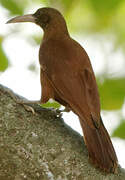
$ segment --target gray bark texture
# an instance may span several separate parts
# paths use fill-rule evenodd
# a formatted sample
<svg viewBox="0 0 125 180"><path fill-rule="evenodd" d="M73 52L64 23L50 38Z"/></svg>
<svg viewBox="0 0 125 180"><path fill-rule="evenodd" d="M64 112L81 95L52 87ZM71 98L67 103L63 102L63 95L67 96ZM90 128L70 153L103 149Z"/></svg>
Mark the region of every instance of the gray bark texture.
<svg viewBox="0 0 125 180"><path fill-rule="evenodd" d="M47 109L43 108L38 105L34 105L35 113L29 112L25 110L24 106L15 102L8 92L8 88L0 85L0 180L125 180L125 170L119 167L117 174L106 174L96 169L89 163L88 159L87 150L84 144L83 137L66 125L61 117L59 113L51 109Z"/></svg>

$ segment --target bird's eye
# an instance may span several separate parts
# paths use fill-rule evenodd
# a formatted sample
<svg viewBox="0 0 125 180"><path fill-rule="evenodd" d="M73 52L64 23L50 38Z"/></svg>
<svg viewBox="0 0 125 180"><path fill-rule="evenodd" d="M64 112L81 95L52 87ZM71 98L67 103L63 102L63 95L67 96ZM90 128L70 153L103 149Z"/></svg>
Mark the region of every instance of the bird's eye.
<svg viewBox="0 0 125 180"><path fill-rule="evenodd" d="M34 14L35 18L36 22L35 20L36 24L37 24L41 26L43 28L45 28L47 24L49 24L51 18L50 17L48 13L47 15L47 13L40 10L39 10Z"/></svg>
<svg viewBox="0 0 125 180"><path fill-rule="evenodd" d="M41 12L40 14L40 11L37 11L37 15L40 16Z"/></svg>
<svg viewBox="0 0 125 180"><path fill-rule="evenodd" d="M50 19L48 15L46 14L42 14L41 17L43 23L48 23Z"/></svg>

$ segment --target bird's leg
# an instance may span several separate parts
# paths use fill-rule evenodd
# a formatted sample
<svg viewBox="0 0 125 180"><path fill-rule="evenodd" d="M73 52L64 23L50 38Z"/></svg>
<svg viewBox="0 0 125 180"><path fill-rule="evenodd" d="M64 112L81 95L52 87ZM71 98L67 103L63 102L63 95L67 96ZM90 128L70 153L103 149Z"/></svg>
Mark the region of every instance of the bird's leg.
<svg viewBox="0 0 125 180"><path fill-rule="evenodd" d="M20 96L16 94L11 90L8 88L6 89L8 90L6 90L9 95L13 98L16 103L21 104L22 104L27 111L31 111L34 115L35 113L35 112L34 108L29 105L34 104L41 104L41 103L40 99L39 101L30 101L21 96Z"/></svg>

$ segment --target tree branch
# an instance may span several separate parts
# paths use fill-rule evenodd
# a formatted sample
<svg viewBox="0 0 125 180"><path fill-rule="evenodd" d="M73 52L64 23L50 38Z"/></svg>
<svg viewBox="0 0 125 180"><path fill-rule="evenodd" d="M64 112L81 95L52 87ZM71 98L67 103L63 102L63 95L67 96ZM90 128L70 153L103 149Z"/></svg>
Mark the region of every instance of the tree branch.
<svg viewBox="0 0 125 180"><path fill-rule="evenodd" d="M62 180L115 180L125 180L125 171L119 167L118 174L105 174L94 168L88 161L87 151L82 138L79 134L66 125L63 120L56 111L49 109L42 108L37 105L34 106L36 114L34 116L31 112L27 112L22 105L16 103L8 93L8 89L0 84L0 179L3 180Z"/></svg>

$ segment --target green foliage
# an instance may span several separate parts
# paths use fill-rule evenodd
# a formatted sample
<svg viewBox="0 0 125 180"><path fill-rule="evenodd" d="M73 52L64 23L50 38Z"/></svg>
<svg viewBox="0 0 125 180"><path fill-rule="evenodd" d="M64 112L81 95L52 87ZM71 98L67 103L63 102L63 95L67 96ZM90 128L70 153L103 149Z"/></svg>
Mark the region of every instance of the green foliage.
<svg viewBox="0 0 125 180"><path fill-rule="evenodd" d="M18 0L19 1L15 0L0 0L1 5L8 10L11 15L17 15L17 14L21 15L25 12L24 11L25 6L26 8L27 2L26 0L20 0L22 1Z"/></svg>
<svg viewBox="0 0 125 180"><path fill-rule="evenodd" d="M32 39L36 45L40 45L41 41L41 36L37 35L34 35L33 34Z"/></svg>
<svg viewBox="0 0 125 180"><path fill-rule="evenodd" d="M60 108L60 104L54 101L52 102L48 101L50 102L48 102L44 104L42 104L42 107L49 108L53 108L51 107L56 108Z"/></svg>
<svg viewBox="0 0 125 180"><path fill-rule="evenodd" d="M0 36L0 71L5 71L5 70L8 66L8 59L2 47L3 37Z"/></svg>
<svg viewBox="0 0 125 180"><path fill-rule="evenodd" d="M112 135L112 137L118 137L122 139L125 139L125 121L123 120L122 120L118 127L115 129Z"/></svg>
<svg viewBox="0 0 125 180"><path fill-rule="evenodd" d="M99 84L99 90L101 98L101 108L105 110L114 110L121 109L122 106L124 101L125 93L125 78L121 78L119 79L107 79L103 81L105 82Z"/></svg>
<svg viewBox="0 0 125 180"><path fill-rule="evenodd" d="M94 12L98 15L103 15L104 16L108 14L106 13L110 14L116 10L123 0L105 0L99 1L101 0L96 0L92 1L94 0L89 0L89 2L91 6L94 10Z"/></svg>
<svg viewBox="0 0 125 180"><path fill-rule="evenodd" d="M110 29L110 32L113 25L114 26L115 19L117 15L116 14L118 10L120 5L122 4L123 0L101 0L103 1L97 0L88 0L88 2L92 11L93 15L93 20L95 23L93 25L93 29L96 31L102 31L106 30L105 31Z"/></svg>

